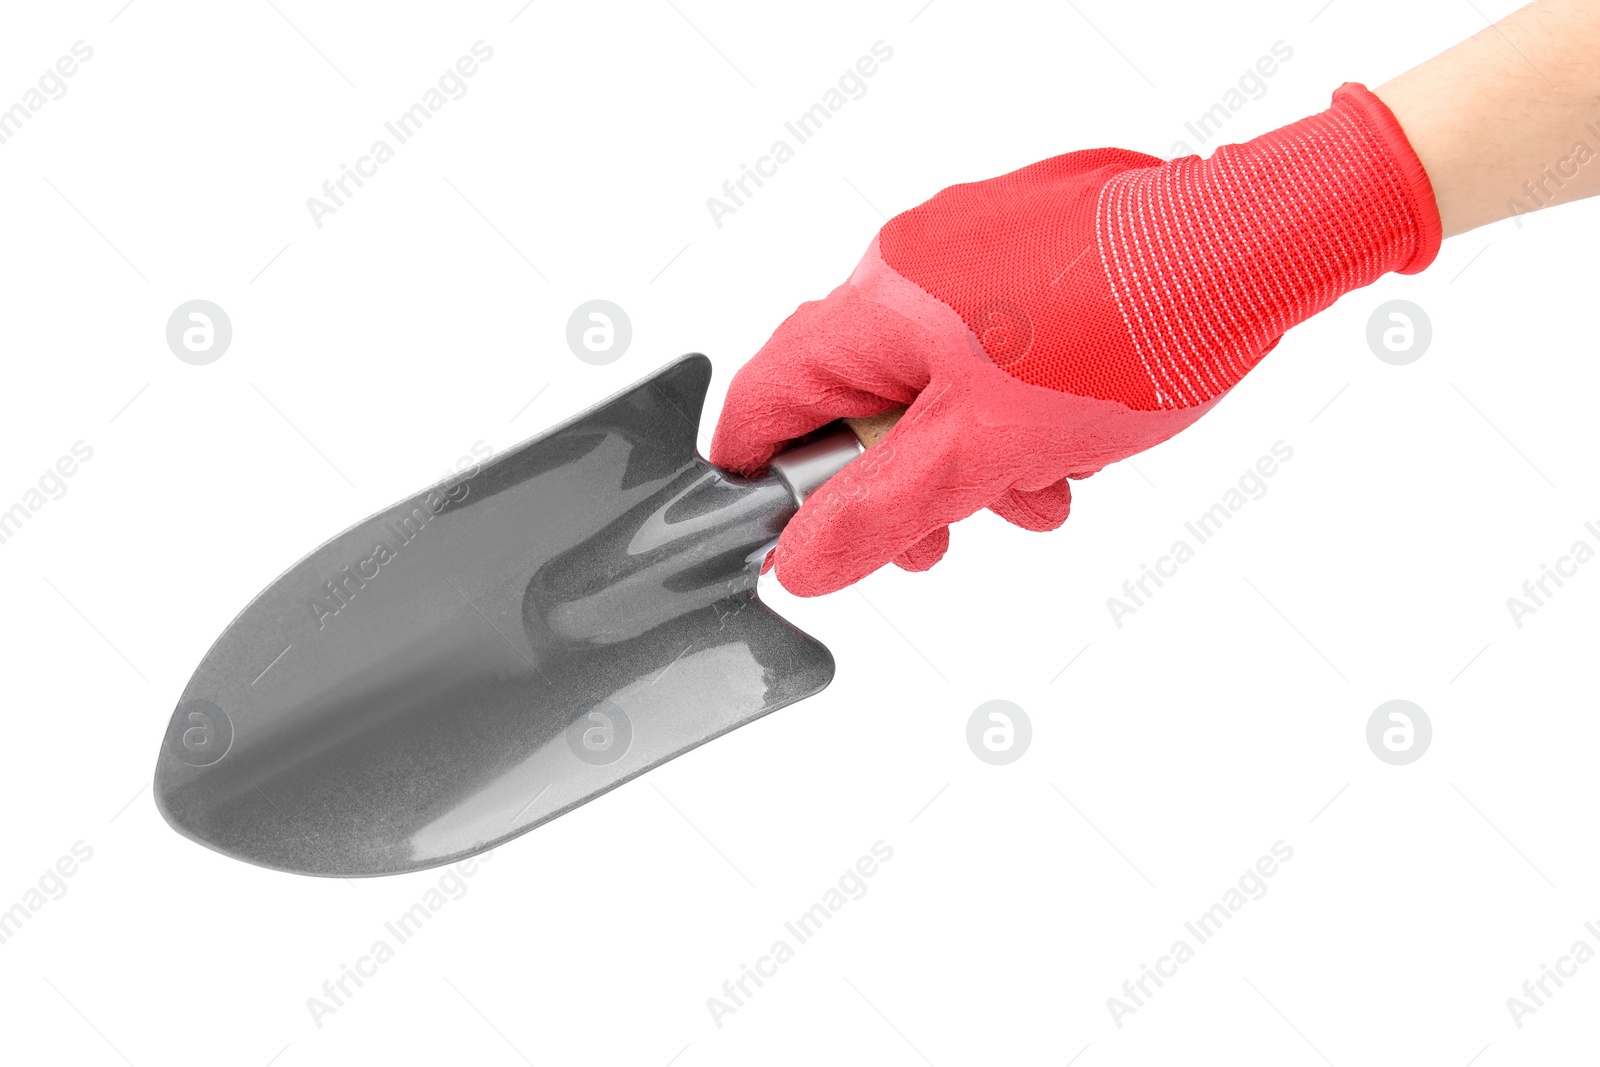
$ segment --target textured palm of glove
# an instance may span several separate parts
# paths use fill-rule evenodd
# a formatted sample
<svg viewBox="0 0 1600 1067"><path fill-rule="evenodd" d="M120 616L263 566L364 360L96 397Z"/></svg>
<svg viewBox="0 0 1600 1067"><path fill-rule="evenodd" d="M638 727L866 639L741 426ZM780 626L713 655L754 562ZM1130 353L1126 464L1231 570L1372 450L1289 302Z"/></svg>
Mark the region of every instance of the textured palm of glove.
<svg viewBox="0 0 1600 1067"><path fill-rule="evenodd" d="M1391 113L1370 92L1353 83L1336 91L1331 109L1244 144L1169 162L1115 148L1070 153L988 181L953 187L886 224L849 280L823 300L802 305L734 378L711 446L714 463L751 474L783 444L838 417L860 417L909 403L910 410L880 444L810 497L784 531L774 555L780 581L800 596L834 591L892 560L911 570L929 567L946 551L949 524L985 507L1030 530L1052 530L1066 519L1071 497L1067 483L1167 439L1210 409L1293 325L1389 271L1419 272L1437 253L1441 231L1429 180Z"/></svg>

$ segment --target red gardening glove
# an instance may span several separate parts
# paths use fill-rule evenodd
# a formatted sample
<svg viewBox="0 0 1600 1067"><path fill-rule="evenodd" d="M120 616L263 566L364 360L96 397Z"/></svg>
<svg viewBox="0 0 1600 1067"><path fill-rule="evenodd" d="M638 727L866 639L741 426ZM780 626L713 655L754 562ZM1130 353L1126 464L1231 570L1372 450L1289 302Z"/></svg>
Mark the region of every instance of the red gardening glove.
<svg viewBox="0 0 1600 1067"><path fill-rule="evenodd" d="M1029 530L1053 530L1067 518L1069 483L1167 439L1203 414L1272 348L1285 330L1389 271L1420 272L1437 254L1442 230L1428 177L1392 114L1369 90L1352 82L1335 92L1331 109L1241 145L1167 162L1132 151L1101 149L1065 154L988 181L954 186L886 223L851 277L822 301L802 304L732 381L712 445L712 462L747 474L759 471L782 444L840 417L861 417L906 404L911 408L883 441L809 497L781 535L774 556L780 581L796 595L819 595L850 584L891 560L912 571L932 566L948 547L948 525L984 507Z"/></svg>

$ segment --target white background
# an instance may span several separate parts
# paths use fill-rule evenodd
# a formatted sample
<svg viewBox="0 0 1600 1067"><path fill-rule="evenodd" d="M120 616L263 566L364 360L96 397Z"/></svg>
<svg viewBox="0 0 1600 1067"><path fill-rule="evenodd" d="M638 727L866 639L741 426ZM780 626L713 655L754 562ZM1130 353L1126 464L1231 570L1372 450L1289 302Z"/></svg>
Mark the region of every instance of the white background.
<svg viewBox="0 0 1600 1067"><path fill-rule="evenodd" d="M293 877L221 858L167 829L146 785L172 705L210 642L252 595L323 538L441 476L478 441L506 449L691 349L716 361L704 442L729 375L793 307L842 281L883 220L941 189L1083 146L1116 145L1163 154L1279 39L1294 55L1226 128L1240 140L1322 109L1342 80L1384 81L1509 11L1500 1L1147 4L645 2L328 5L107 0L6 10L0 30L0 106L10 106L78 39L95 55L0 151L5 384L0 509L14 504L80 438L95 454L0 552L6 695L0 909L15 904L79 840L94 854L0 951L0 1053L10 1062L134 1063L936 1064L1487 1064L1571 1062L1592 1054L1600 963L1587 965L1518 1029L1505 1002L1600 920L1593 671L1600 565L1590 565L1518 629L1505 602L1600 519L1593 474L1595 203L1453 239L1424 276L1387 278L1297 329L1215 412L1176 439L1076 486L1073 518L1055 534L1028 535L984 514L958 525L949 558L928 575L885 571L838 595L800 602L764 580L768 602L837 653L833 688L693 753L497 851L425 929L319 1027L306 1006L442 873L354 882ZM856 99L719 230L704 203L880 39L895 51ZM1105 603L1281 439L1294 458L1147 606L1117 628ZM480 38L495 57L320 230L304 205ZM826 929L719 1028L705 1005L879 839L895 854ZM1136 1014L1115 1025L1106 1003L1280 839L1294 859ZM605 368L579 362L563 339L568 314L591 297L614 300L632 316L632 347ZM1409 367L1380 363L1364 341L1368 315L1393 297L1416 301L1433 320L1433 347ZM1409 767L1380 763L1364 740L1372 709L1393 697L1416 701L1433 720L1432 748ZM233 346L211 366L185 365L166 348L166 317L193 298L215 300L233 320ZM1020 762L993 768L968 751L964 726L976 705L999 697L1026 709L1035 737Z"/></svg>

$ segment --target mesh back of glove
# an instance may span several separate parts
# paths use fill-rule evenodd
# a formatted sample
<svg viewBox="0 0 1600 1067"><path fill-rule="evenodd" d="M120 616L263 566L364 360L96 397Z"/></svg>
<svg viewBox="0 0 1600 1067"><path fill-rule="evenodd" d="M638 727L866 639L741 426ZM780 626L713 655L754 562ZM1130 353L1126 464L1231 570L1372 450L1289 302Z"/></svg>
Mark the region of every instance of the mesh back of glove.
<svg viewBox="0 0 1600 1067"><path fill-rule="evenodd" d="M853 465L811 498L787 528L775 553L780 581L802 596L832 591L893 560L916 570L943 555L947 524L985 506L1030 529L1050 529L1064 521L1071 498L1065 482L1162 441L1193 421L1247 373L1290 327L1389 271L1420 272L1437 254L1442 231L1428 177L1389 110L1364 87L1349 83L1335 92L1331 109L1243 144L1168 162L1125 150L1098 149L1059 156L988 181L954 186L886 223L852 278L822 301L803 305L734 379L712 444L713 461L748 473L762 466L783 442L841 416L862 416L910 402L912 409L882 444L878 461Z"/></svg>

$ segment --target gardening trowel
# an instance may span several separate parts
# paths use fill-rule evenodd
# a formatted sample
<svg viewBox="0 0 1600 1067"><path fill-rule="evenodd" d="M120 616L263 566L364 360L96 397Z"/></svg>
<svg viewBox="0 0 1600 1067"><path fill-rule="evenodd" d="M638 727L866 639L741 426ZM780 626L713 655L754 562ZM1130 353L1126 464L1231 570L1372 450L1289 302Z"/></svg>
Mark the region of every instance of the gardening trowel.
<svg viewBox="0 0 1600 1067"><path fill-rule="evenodd" d="M289 872L334 876L390 874L440 865L484 851L545 822L704 742L826 687L835 669L828 649L762 605L755 588L761 561L804 497L855 458L896 415L830 431L775 458L767 475L753 480L723 472L696 454L696 435L712 368L707 357L690 354L584 414L350 528L303 559L253 600L216 641L184 691L165 734L155 773L155 800L177 831L228 856Z"/></svg>

